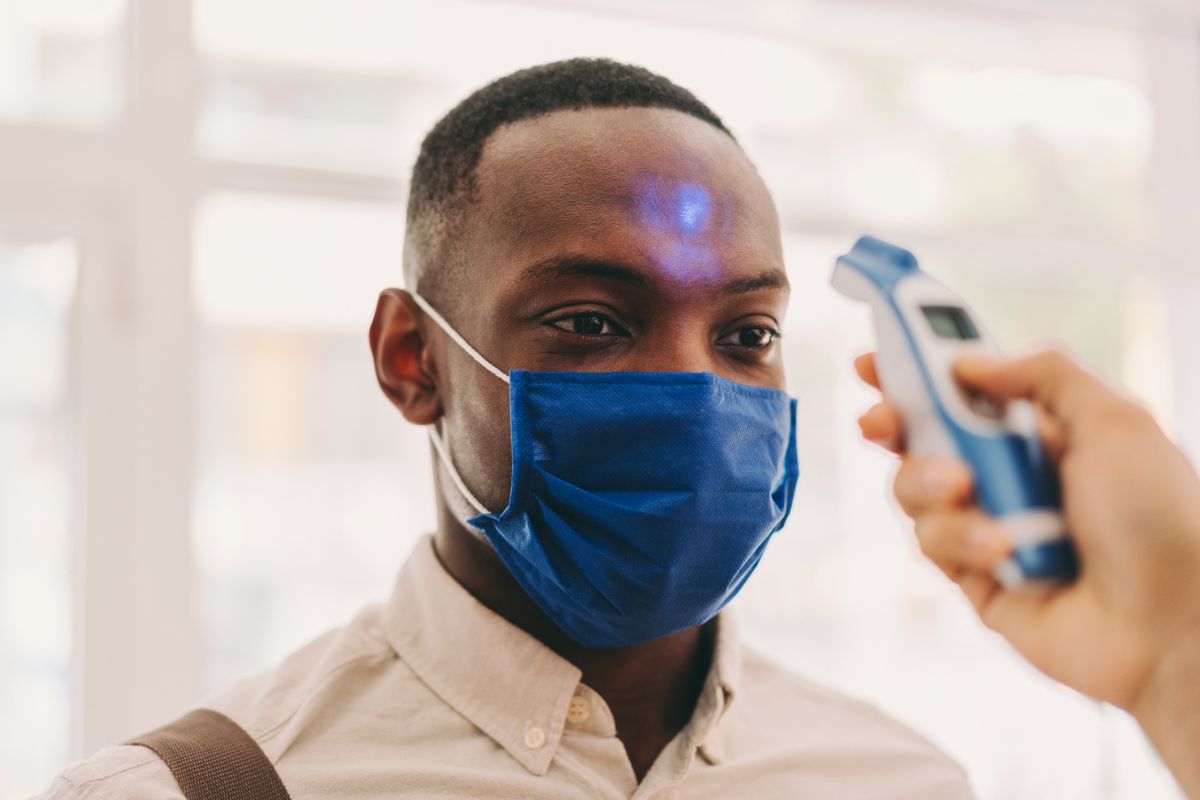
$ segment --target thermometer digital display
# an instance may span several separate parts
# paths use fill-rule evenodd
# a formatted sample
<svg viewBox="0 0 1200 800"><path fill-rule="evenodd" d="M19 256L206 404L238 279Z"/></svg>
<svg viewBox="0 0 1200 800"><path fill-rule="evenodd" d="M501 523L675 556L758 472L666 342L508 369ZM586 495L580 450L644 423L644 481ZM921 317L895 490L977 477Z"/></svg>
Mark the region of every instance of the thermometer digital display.
<svg viewBox="0 0 1200 800"><path fill-rule="evenodd" d="M1026 401L1009 401L1001 406L985 396L967 392L952 377L952 364L966 352L998 353L976 315L948 288L921 270L912 252L864 235L849 252L837 259L831 285L842 294L870 305L877 344L876 367L884 397L899 411L905 426L906 450L914 455L956 458L966 462L973 473L976 499L986 512L1000 520L1013 543L1012 556L997 567L994 577L1005 586L1073 581L1078 572L1077 556L1064 528L1057 476L1038 439L1033 409Z"/></svg>

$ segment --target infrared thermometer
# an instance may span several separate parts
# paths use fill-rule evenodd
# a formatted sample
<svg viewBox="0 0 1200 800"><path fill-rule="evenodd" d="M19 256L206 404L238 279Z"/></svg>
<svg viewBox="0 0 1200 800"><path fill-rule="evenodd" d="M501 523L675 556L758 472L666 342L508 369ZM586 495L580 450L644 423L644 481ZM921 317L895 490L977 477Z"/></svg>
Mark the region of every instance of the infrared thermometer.
<svg viewBox="0 0 1200 800"><path fill-rule="evenodd" d="M904 421L907 451L915 455L956 458L966 462L973 473L977 502L988 514L1000 520L1014 545L1010 557L995 569L995 578L1005 586L1070 582L1078 573L1077 556L1064 528L1057 475L1037 439L1034 409L1025 400L1011 400L1003 404L962 388L951 374L955 359L969 352L993 354L999 353L974 313L950 290L922 270L911 252L865 235L844 255L837 259L832 278L833 287L846 296L870 305L877 342L876 369L884 396L899 412Z"/></svg>

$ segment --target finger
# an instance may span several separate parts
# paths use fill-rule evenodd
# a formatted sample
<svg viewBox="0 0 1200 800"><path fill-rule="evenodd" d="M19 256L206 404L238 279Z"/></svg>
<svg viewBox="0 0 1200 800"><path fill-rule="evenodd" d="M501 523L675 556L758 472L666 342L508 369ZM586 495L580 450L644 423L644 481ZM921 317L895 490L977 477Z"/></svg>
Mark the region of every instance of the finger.
<svg viewBox="0 0 1200 800"><path fill-rule="evenodd" d="M854 367L861 380L873 387L877 389L881 389L876 368L874 353L867 353L857 357L854 362Z"/></svg>
<svg viewBox="0 0 1200 800"><path fill-rule="evenodd" d="M988 627L1002 635L1021 652L1037 652L1046 648L1043 639L1044 631L1057 627L1046 614L1056 608L1064 608L1059 602L1062 593L1070 589L1049 589L1034 591L1021 589L1009 591L999 588L984 597L982 602L976 607L982 622Z"/></svg>
<svg viewBox="0 0 1200 800"><path fill-rule="evenodd" d="M873 406L858 419L861 435L866 439L886 449L898 454L903 451L903 423L899 413L894 407L887 403L880 403Z"/></svg>
<svg viewBox="0 0 1200 800"><path fill-rule="evenodd" d="M1039 405L1034 405L1033 408L1035 416L1037 435L1043 447L1051 462L1056 463L1060 461L1065 445L1061 423L1052 417Z"/></svg>
<svg viewBox="0 0 1200 800"><path fill-rule="evenodd" d="M1069 434L1069 426L1082 414L1115 400L1118 396L1098 379L1067 355L1057 351L1042 351L1029 356L1013 359L998 359L987 355L973 354L959 358L954 365L955 376L966 386L1001 399L1023 398L1035 401L1064 425L1064 434Z"/></svg>
<svg viewBox="0 0 1200 800"><path fill-rule="evenodd" d="M954 460L930 458L906 457L897 472L893 487L896 498L904 512L914 518L927 512L952 508L965 505L970 501L972 485L971 475L965 464Z"/></svg>
<svg viewBox="0 0 1200 800"><path fill-rule="evenodd" d="M981 618L987 614L990 606L999 593L1003 591L1001 586L992 575L989 567L987 572L965 571L955 579L959 587Z"/></svg>
<svg viewBox="0 0 1200 800"><path fill-rule="evenodd" d="M1011 549L1010 539L998 524L976 509L956 509L917 516L914 528L917 539L923 553L950 577L961 583L963 574L987 572L1004 559Z"/></svg>
<svg viewBox="0 0 1200 800"><path fill-rule="evenodd" d="M1054 643L1045 641L1047 632L1066 627L1062 624L1069 616L1072 628L1077 626L1077 609L1072 609L1069 603L1062 602L1064 589L1047 589L1032 591L1024 589L1006 590L988 573L971 571L958 576L957 583L985 625L1006 638L1020 653L1044 653L1055 650ZM1064 617L1058 624L1052 617L1056 613Z"/></svg>

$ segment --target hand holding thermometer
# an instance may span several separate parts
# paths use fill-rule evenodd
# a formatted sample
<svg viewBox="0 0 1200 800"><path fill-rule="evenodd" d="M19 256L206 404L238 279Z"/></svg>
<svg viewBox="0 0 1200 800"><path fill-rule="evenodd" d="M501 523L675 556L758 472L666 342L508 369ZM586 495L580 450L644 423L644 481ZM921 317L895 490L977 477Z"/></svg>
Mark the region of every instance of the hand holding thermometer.
<svg viewBox="0 0 1200 800"><path fill-rule="evenodd" d="M870 303L877 340L876 367L883 393L904 419L907 451L915 455L957 458L967 462L973 474L977 501L988 514L1000 519L1015 546L1011 557L996 568L995 578L1007 588L1026 583L1069 582L1077 576L1078 566L1075 550L1065 533L1057 477L1037 438L1033 410L1026 401L1009 401L1003 408L982 395L968 395L954 380L951 369L956 357L967 352L998 352L972 313L956 295L920 269L914 256L908 251L864 235L848 254L838 257L832 278L832 286L847 297Z"/></svg>

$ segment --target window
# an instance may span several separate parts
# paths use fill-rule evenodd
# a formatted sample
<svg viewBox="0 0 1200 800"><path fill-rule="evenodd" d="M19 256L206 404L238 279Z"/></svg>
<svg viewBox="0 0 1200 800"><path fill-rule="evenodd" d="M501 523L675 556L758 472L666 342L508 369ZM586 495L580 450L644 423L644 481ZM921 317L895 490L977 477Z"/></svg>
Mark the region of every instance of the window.
<svg viewBox="0 0 1200 800"><path fill-rule="evenodd" d="M783 339L791 391L800 399L801 479L794 516L738 602L746 639L790 667L886 708L961 759L983 798L1178 797L1129 719L1043 680L979 625L955 589L921 558L888 494L890 459L856 440L854 418L873 398L852 376L850 357L871 345L866 315L827 286L832 260L865 231L903 244L966 299L1004 348L1020 349L1048 338L1066 343L1107 376L1133 385L1193 452L1200 452L1200 425L1171 413L1200 406L1197 351L1194 208L1200 207L1200 14L1160 0L1161 26L1135 25L1111 4L1077 4L1053 12L1032 1L935 3L828 0L743 4L618 0L259 0L250 6L237 0L0 0L0 462L0 795L31 795L67 761L168 719L231 678L265 666L384 595L416 538L433 526L433 487L424 432L405 424L374 384L365 333L379 289L400 284L405 182L421 136L446 109L483 83L518 68L574 55L601 55L642 64L691 89L729 123L777 199L793 295Z"/></svg>
<svg viewBox="0 0 1200 800"><path fill-rule="evenodd" d="M0 235L0 352L5 353L0 371L0 702L7 718L20 724L0 726L0 796L21 796L62 765L71 753L73 686L73 632L77 441L74 394L72 337L77 257L71 240L28 241Z"/></svg>
<svg viewBox="0 0 1200 800"><path fill-rule="evenodd" d="M256 667L265 667L321 630L344 622L364 602L387 597L397 568L420 535L433 530L432 481L424 432L407 425L377 390L366 334L379 290L400 283L404 209L398 205L225 192L203 198L197 213L194 285L200 319L197 472L193 511L206 684L214 689Z"/></svg>
<svg viewBox="0 0 1200 800"><path fill-rule="evenodd" d="M123 103L123 43L119 35L125 4L122 0L90 0L84 4L70 0L40 0L36 2L8 1L0 3L0 121L42 123L56 126L94 128L110 125L120 114Z"/></svg>

